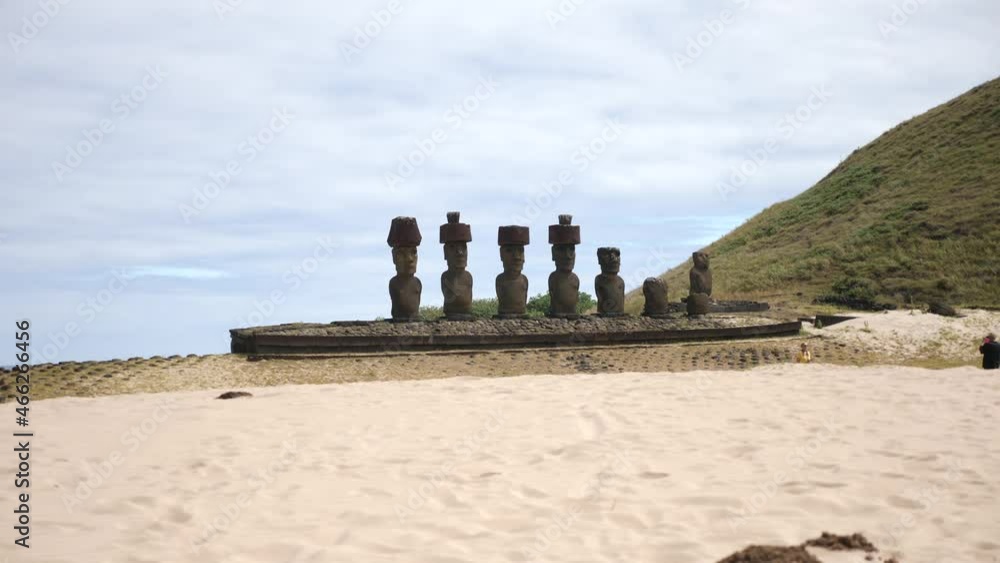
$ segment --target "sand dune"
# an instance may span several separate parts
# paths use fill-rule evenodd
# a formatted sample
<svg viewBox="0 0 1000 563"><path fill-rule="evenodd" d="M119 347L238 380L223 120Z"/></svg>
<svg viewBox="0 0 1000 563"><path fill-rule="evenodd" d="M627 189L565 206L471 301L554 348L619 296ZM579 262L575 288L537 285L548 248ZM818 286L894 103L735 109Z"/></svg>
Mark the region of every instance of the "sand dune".
<svg viewBox="0 0 1000 563"><path fill-rule="evenodd" d="M6 541L0 557L53 563L181 561L227 563L416 561L714 562L750 544L797 544L822 532L862 532L883 550L905 562L986 562L1000 560L1000 377L969 368L935 371L910 368L852 368L813 365L766 367L751 371L443 379L249 389L255 397L220 402L204 391L42 401L34 405L33 547L27 559ZM859 561L857 553L824 557L824 561ZM3 470L14 473L8 455Z"/></svg>

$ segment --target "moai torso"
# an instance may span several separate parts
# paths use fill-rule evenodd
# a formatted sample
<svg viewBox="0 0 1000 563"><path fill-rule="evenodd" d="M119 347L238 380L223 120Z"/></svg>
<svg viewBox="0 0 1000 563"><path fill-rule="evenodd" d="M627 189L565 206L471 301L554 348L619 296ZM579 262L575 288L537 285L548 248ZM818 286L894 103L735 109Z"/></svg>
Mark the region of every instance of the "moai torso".
<svg viewBox="0 0 1000 563"><path fill-rule="evenodd" d="M397 275L389 281L389 292L392 303L391 314L393 321L408 321L419 320L419 312L422 284L415 276L417 270L418 256L417 248L420 244L422 239L416 220L411 217L395 217L392 222L387 242L392 249L392 256Z"/></svg>
<svg viewBox="0 0 1000 563"><path fill-rule="evenodd" d="M693 266L690 272L690 294L704 294L708 296L712 296L712 274L708 255L701 252L697 252L693 254Z"/></svg>
<svg viewBox="0 0 1000 563"><path fill-rule="evenodd" d="M444 246L444 256L448 266L447 270L441 275L441 286L444 299L443 311L446 317L451 320L471 320L471 309L473 294L473 276L466 270L468 259L468 243L472 241L471 225L460 222L460 212L447 212L447 223L440 226L439 239Z"/></svg>
<svg viewBox="0 0 1000 563"><path fill-rule="evenodd" d="M508 225L499 227L498 232L498 242L501 261L503 265L503 272L496 277L495 284L498 303L498 317L502 318L521 317L526 315L526 308L528 292L528 278L522 274L525 257L525 246L530 244L530 236L529 227L525 226Z"/></svg>
<svg viewBox="0 0 1000 563"><path fill-rule="evenodd" d="M708 314L711 308L712 278L708 254L696 251L693 255L693 267L690 272L690 292L687 303L687 311L689 316L699 316Z"/></svg>
<svg viewBox="0 0 1000 563"><path fill-rule="evenodd" d="M551 273L548 279L550 302L550 309L547 316L558 318L578 317L577 307L579 299L579 278L573 272L575 264L576 246L580 244L580 227L572 224L572 215L559 215L557 224L549 226L549 242L552 246L552 259L555 264L555 271Z"/></svg>
<svg viewBox="0 0 1000 563"><path fill-rule="evenodd" d="M617 316L624 315L625 287L624 281L619 275L621 262L619 249L615 247L600 247L597 252L598 261L603 272L595 278L595 291L598 301L598 314L604 316Z"/></svg>
<svg viewBox="0 0 1000 563"><path fill-rule="evenodd" d="M654 317L666 316L669 312L668 293L666 284L659 278L652 277L645 280L643 286L643 290L645 301L643 315Z"/></svg>
<svg viewBox="0 0 1000 563"><path fill-rule="evenodd" d="M422 284L420 280L414 276L397 275L390 280L389 287L390 298L392 302L391 316L395 320L414 320L419 318L419 312Z"/></svg>
<svg viewBox="0 0 1000 563"><path fill-rule="evenodd" d="M467 270L446 270L441 277L441 285L444 298L444 304L443 308L445 315L464 315L471 314L471 310L473 290L473 277Z"/></svg>
<svg viewBox="0 0 1000 563"><path fill-rule="evenodd" d="M617 274L605 274L601 273L595 279L595 291L598 301L598 314L611 316L624 314L625 298L625 284L623 279Z"/></svg>
<svg viewBox="0 0 1000 563"><path fill-rule="evenodd" d="M550 314L553 316L575 316L577 313L577 307L579 299L579 288L580 284L578 276L574 273L557 270L551 273L549 277L549 290L551 305Z"/></svg>
<svg viewBox="0 0 1000 563"><path fill-rule="evenodd" d="M527 277L520 273L514 274L501 273L496 278L496 291L498 299L498 314L502 316L513 315L522 315L526 314L526 307L528 292L528 281Z"/></svg>

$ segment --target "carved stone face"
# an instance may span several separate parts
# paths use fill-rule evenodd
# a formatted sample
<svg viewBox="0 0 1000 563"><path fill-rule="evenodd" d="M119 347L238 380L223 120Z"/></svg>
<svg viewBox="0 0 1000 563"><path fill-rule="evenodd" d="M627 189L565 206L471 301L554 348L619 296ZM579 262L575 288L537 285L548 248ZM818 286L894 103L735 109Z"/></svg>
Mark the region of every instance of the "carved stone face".
<svg viewBox="0 0 1000 563"><path fill-rule="evenodd" d="M618 274L620 271L621 262L620 251L607 251L598 253L598 258L602 273L610 275Z"/></svg>
<svg viewBox="0 0 1000 563"><path fill-rule="evenodd" d="M467 243L463 242L450 242L444 244L444 256L449 269L455 269L460 270L467 268L468 258L468 252Z"/></svg>
<svg viewBox="0 0 1000 563"><path fill-rule="evenodd" d="M417 247L397 247L392 249L393 260L396 267L397 274L404 276L411 276L415 274L417 269Z"/></svg>
<svg viewBox="0 0 1000 563"><path fill-rule="evenodd" d="M709 267L709 257L707 253L701 252L694 252L693 255L693 263L695 268L701 270L707 270Z"/></svg>
<svg viewBox="0 0 1000 563"><path fill-rule="evenodd" d="M523 245L504 245L500 247L500 256L504 267L504 271L510 273L521 273L525 260L525 250Z"/></svg>
<svg viewBox="0 0 1000 563"><path fill-rule="evenodd" d="M552 246L552 258L555 263L556 269L563 272L571 272L575 265L575 245L567 244L557 244Z"/></svg>

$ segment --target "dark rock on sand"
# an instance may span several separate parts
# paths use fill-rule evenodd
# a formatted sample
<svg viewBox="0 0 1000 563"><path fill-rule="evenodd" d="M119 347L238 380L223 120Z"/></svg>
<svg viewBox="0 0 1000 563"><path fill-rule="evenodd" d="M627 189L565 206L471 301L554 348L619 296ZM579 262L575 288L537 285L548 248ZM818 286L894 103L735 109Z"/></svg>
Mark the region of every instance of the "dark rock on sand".
<svg viewBox="0 0 1000 563"><path fill-rule="evenodd" d="M253 396L250 392L236 391L229 391L221 395L216 399L233 399L246 397L248 398Z"/></svg>
<svg viewBox="0 0 1000 563"><path fill-rule="evenodd" d="M800 546L788 547L774 546L751 546L719 561L718 563L822 563Z"/></svg>
<svg viewBox="0 0 1000 563"><path fill-rule="evenodd" d="M870 552L877 551L877 548L866 538L861 533L856 533L849 536L839 535L823 532L820 537L804 542L804 546L818 547L830 550L862 550L866 552Z"/></svg>
<svg viewBox="0 0 1000 563"><path fill-rule="evenodd" d="M958 317L959 315L955 308L941 301L935 301L930 303L929 304L929 311L934 314L947 317Z"/></svg>

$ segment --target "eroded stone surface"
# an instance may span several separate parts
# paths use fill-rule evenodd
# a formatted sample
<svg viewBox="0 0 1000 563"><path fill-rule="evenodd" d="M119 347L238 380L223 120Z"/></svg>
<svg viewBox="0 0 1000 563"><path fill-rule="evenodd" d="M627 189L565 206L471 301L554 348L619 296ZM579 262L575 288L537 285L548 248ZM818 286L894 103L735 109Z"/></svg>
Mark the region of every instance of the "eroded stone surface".
<svg viewBox="0 0 1000 563"><path fill-rule="evenodd" d="M687 311L689 316L698 316L710 314L712 306L711 296L713 283L709 255L700 251L692 254L693 266L689 273L690 285L690 291L687 303Z"/></svg>
<svg viewBox="0 0 1000 563"><path fill-rule="evenodd" d="M549 275L548 286L550 298L550 309L547 315L554 318L572 318L578 315L577 309L580 284L578 276L572 271L575 266L575 246L580 243L580 230L579 226L572 225L572 215L559 215L559 224L549 226L549 242L552 246L552 259L555 264L556 270Z"/></svg>
<svg viewBox="0 0 1000 563"><path fill-rule="evenodd" d="M392 304L391 313L392 319L396 321L411 321L419 319L419 311L422 288L422 282L415 276L418 260L417 249L422 239L416 219L409 217L397 217L393 219L387 241L392 248L392 257L398 274L389 281L389 293Z"/></svg>
<svg viewBox="0 0 1000 563"><path fill-rule="evenodd" d="M525 316L528 293L528 279L522 273L525 257L525 245L530 244L530 235L529 228L525 226L501 226L498 230L498 243L500 247L500 256L503 267L503 272L497 276L495 281L498 304L498 318L516 318Z"/></svg>
<svg viewBox="0 0 1000 563"><path fill-rule="evenodd" d="M666 283L661 279L657 277L650 277L645 280L643 286L643 292L645 300L643 315L653 317L661 317L671 313L671 308L668 299L668 289Z"/></svg>
<svg viewBox="0 0 1000 563"><path fill-rule="evenodd" d="M466 270L468 262L468 242L472 241L471 228L468 224L459 222L460 216L459 212L451 212L447 214L448 222L440 226L440 241L444 246L444 255L448 268L441 276L441 286L444 299L443 312L448 320L469 320L471 316L471 309L473 297L473 276Z"/></svg>
<svg viewBox="0 0 1000 563"><path fill-rule="evenodd" d="M620 249L612 247L602 247L597 250L597 255L602 273L595 278L595 292L598 302L598 314L604 316L619 316L625 314L625 282L619 275L621 263Z"/></svg>

